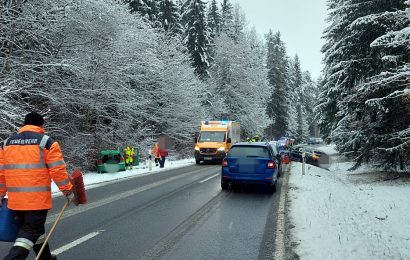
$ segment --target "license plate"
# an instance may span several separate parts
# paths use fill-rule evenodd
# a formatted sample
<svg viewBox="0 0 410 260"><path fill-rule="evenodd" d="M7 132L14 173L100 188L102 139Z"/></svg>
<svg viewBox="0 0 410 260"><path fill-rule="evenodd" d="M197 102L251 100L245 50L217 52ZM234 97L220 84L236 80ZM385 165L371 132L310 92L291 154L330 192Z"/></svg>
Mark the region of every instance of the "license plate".
<svg viewBox="0 0 410 260"><path fill-rule="evenodd" d="M212 157L204 157L204 160L212 160Z"/></svg>

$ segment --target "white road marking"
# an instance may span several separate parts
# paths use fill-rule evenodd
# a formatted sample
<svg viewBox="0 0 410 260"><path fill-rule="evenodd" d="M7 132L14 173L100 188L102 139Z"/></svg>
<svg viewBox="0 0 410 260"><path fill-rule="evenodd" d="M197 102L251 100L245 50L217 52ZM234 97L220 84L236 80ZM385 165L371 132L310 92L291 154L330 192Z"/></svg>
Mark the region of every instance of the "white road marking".
<svg viewBox="0 0 410 260"><path fill-rule="evenodd" d="M203 183L211 179L220 175L220 173L218 173L216 174L211 176L199 182L199 183Z"/></svg>
<svg viewBox="0 0 410 260"><path fill-rule="evenodd" d="M274 255L273 259L285 259L285 207L286 191L285 187L287 186L287 180L288 180L290 172L288 168L283 179L284 183L282 183L282 186L279 200L278 213L276 227L275 249Z"/></svg>
<svg viewBox="0 0 410 260"><path fill-rule="evenodd" d="M93 232L82 237L72 242L57 249L53 251L52 250L52 254L57 255L62 253L90 239L98 235L104 231L105 230L98 230L100 231Z"/></svg>

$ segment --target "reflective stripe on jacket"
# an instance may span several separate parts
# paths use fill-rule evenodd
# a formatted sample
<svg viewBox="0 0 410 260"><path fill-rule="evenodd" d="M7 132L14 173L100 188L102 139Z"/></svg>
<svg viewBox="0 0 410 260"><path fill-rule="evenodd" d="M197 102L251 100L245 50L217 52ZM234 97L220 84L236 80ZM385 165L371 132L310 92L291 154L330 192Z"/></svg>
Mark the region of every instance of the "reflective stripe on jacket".
<svg viewBox="0 0 410 260"><path fill-rule="evenodd" d="M9 200L8 207L14 210L36 210L49 209L52 207L51 184L52 179L61 191L68 190L72 188L66 169L66 167L59 144L46 135L41 127L30 125L26 125L21 128L18 133L5 140L0 147L0 195L7 191Z"/></svg>

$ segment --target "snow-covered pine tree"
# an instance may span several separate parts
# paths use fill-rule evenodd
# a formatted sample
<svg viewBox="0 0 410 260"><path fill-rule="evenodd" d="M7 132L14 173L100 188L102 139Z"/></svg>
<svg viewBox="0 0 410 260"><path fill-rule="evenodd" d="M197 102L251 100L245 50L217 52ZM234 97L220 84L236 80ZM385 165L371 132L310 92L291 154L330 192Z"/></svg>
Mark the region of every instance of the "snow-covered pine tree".
<svg viewBox="0 0 410 260"><path fill-rule="evenodd" d="M176 5L179 11L180 16L181 20L181 24L183 27L184 29L184 27L187 22L186 20L185 22L183 15L185 12L188 5L187 0L176 0Z"/></svg>
<svg viewBox="0 0 410 260"><path fill-rule="evenodd" d="M190 53L192 65L195 69L196 73L203 79L209 76L208 72L209 62L209 41L208 30L206 26L205 14L206 8L205 3L201 0L187 0L182 7L183 12L182 17L182 21L185 22L184 27L184 41L189 53Z"/></svg>
<svg viewBox="0 0 410 260"><path fill-rule="evenodd" d="M371 74L379 64L371 58L369 43L369 36L375 31L370 31L365 34L359 36L351 34L351 30L347 29L355 20L372 12L372 6L376 1L346 0L328 0L328 4L330 12L327 19L330 24L323 34L326 42L322 49L325 64L323 86L319 108L321 116L320 122L321 132L326 139L330 138L331 133L336 128L338 123L344 116L347 112L346 109L345 98L353 92L353 88L356 83L362 81Z"/></svg>
<svg viewBox="0 0 410 260"><path fill-rule="evenodd" d="M298 55L295 55L294 60L291 60L290 65L289 74L290 72L289 89L288 93L290 94L288 97L289 101L289 129L291 133L293 133L297 141L301 142L306 140L308 136L308 129L306 108L305 106L307 97L305 91L306 91L303 87L303 77L300 62Z"/></svg>
<svg viewBox="0 0 410 260"><path fill-rule="evenodd" d="M232 34L231 36L236 42L243 38L243 34L247 25L247 22L245 14L239 4L235 4L234 7L233 13L232 30Z"/></svg>
<svg viewBox="0 0 410 260"><path fill-rule="evenodd" d="M130 9L131 13L133 13L138 12L141 16L145 18L151 22L153 26L156 26L156 24L158 20L158 16L159 10L158 1L154 0L125 0L125 2L129 4Z"/></svg>
<svg viewBox="0 0 410 260"><path fill-rule="evenodd" d="M288 86L288 62L285 45L281 39L279 31L274 35L271 30L265 37L267 54L267 58L266 62L268 71L268 76L269 83L273 88L267 109L267 113L271 121L271 123L267 129L266 134L270 139L279 137L287 134L289 127L289 115L288 113L289 109L288 104L289 100L287 99L289 87Z"/></svg>
<svg viewBox="0 0 410 260"><path fill-rule="evenodd" d="M181 24L181 19L178 6L171 0L160 0L159 5L158 22L161 23L162 27L165 31L165 32L175 36L179 35L183 36L183 28Z"/></svg>
<svg viewBox="0 0 410 260"><path fill-rule="evenodd" d="M339 124L343 137L350 138L349 142L340 144L340 149L355 159L358 167L362 162L375 164L387 168L404 170L410 163L408 156L410 149L410 71L410 30L410 15L409 7L404 5L406 1L397 1L392 5L375 6L374 13L359 18L351 25L352 31L356 36L370 30L378 32L370 39L374 39L369 45L371 52L375 54L381 67L380 72L371 77L364 82L355 86L356 92L348 100L349 112Z"/></svg>
<svg viewBox="0 0 410 260"><path fill-rule="evenodd" d="M330 1L329 7L333 10L329 19L333 22L326 32L325 36L327 42L323 49L325 53L325 79L324 91L321 95L321 109L326 129L322 129L322 133L330 134L333 139L337 144L340 151L356 160L357 166L364 162L384 162L387 157L391 166L402 159L396 152L392 154L377 152L386 148L388 141L384 140L386 136L383 131L390 131L391 126L395 126L391 120L397 116L389 113L400 112L394 109L381 110L368 108L371 103L367 100L374 100L374 96L366 96L363 92L376 93L369 84L378 74L377 83L386 75L386 63L391 57L383 55L383 47L377 48L373 42L387 33L408 27L408 22L402 12L406 9L405 0L384 2L374 1ZM381 84L377 96L389 95L386 91L386 86ZM385 130L379 127L391 125ZM401 126L393 131L400 132ZM395 147L394 142L390 142L391 147ZM387 69L394 70L394 66Z"/></svg>
<svg viewBox="0 0 410 260"><path fill-rule="evenodd" d="M221 20L221 15L219 12L216 0L212 0L208 8L207 17L207 25L208 27L210 40L213 42L215 38L219 33L220 32Z"/></svg>
<svg viewBox="0 0 410 260"><path fill-rule="evenodd" d="M221 4L221 20L220 31L225 33L229 36L232 37L234 36L233 19L233 14L234 10L233 6L230 2L229 0L223 0Z"/></svg>
<svg viewBox="0 0 410 260"><path fill-rule="evenodd" d="M302 74L302 88L304 95L304 103L303 105L305 109L306 115L306 121L308 129L307 130L307 136L317 136L318 133L317 128L317 123L318 117L315 108L318 103L318 99L319 91L317 82L312 79L309 71L304 71Z"/></svg>
<svg viewBox="0 0 410 260"><path fill-rule="evenodd" d="M219 35L220 31L221 21L221 16L219 12L216 0L212 0L208 8L207 15L207 25L209 37L210 44L209 45L209 58L211 66L212 66L214 55L215 57L215 38Z"/></svg>
<svg viewBox="0 0 410 260"><path fill-rule="evenodd" d="M148 12L148 7L144 1L142 0L124 0L125 3L129 4L129 6L131 13L135 13L136 12L140 13L141 15L145 14L144 15Z"/></svg>
<svg viewBox="0 0 410 260"><path fill-rule="evenodd" d="M319 87L318 103L315 110L318 115L318 119L317 123L320 130L321 135L325 141L325 142L329 143L331 142L330 135L331 131L335 128L336 122L335 118L337 111L337 107L338 93L334 87L330 84L326 84L326 82L323 78L320 82Z"/></svg>

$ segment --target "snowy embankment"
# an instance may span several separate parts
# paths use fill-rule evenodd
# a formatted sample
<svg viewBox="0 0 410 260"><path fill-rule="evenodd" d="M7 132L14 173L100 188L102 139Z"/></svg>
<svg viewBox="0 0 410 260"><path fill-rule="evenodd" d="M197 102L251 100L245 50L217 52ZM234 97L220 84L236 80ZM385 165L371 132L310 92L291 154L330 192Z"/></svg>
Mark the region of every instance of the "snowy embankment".
<svg viewBox="0 0 410 260"><path fill-rule="evenodd" d="M289 184L290 218L295 228L291 230L293 239L297 244L296 253L303 259L410 259L410 192L409 181L404 179L385 181L376 173L372 173L370 169L362 168L352 172L347 171L353 164L349 162L339 162L336 157L329 171L307 165L306 174L302 176L302 164L293 162ZM337 156L336 152L330 147L320 147L320 149Z"/></svg>
<svg viewBox="0 0 410 260"><path fill-rule="evenodd" d="M106 173L88 172L83 175L85 185L87 190L88 189L100 186L110 182L127 178L131 178L145 175L159 172L161 171L173 169L195 164L194 158L189 159L177 160L166 160L164 168L160 168L152 162L152 169L150 170L146 162L140 164L140 166L136 166L131 170L123 171L112 173ZM56 185L52 181L52 191L54 196L58 196L61 195Z"/></svg>

